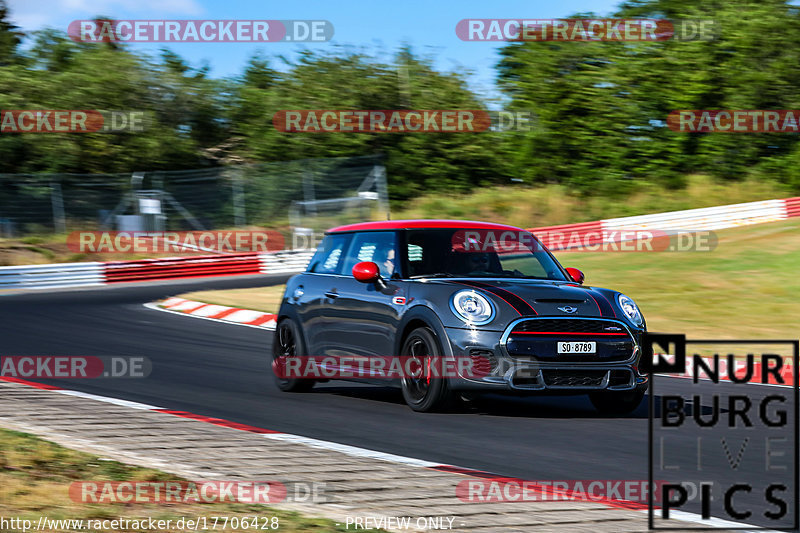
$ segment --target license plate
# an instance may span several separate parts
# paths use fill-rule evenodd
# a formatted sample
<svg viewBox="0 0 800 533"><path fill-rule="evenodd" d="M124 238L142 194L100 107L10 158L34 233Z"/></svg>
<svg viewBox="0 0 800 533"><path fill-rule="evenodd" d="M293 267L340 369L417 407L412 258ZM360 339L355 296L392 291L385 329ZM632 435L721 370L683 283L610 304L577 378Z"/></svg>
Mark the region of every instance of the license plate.
<svg viewBox="0 0 800 533"><path fill-rule="evenodd" d="M592 354L596 353L596 342L557 342L557 352L560 354Z"/></svg>

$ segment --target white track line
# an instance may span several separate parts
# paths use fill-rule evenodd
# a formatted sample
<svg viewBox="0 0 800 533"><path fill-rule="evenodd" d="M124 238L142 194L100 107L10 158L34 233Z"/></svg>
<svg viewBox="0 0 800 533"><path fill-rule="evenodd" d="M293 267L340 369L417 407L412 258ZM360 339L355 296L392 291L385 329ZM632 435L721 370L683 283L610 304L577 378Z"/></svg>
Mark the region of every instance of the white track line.
<svg viewBox="0 0 800 533"><path fill-rule="evenodd" d="M282 433L275 433L271 434L264 434L263 437L268 439L301 444L314 448L336 451L348 455L355 457L377 459L400 464L429 468L430 467L443 466L442 464L409 457L386 453L368 449L290 434Z"/></svg>
<svg viewBox="0 0 800 533"><path fill-rule="evenodd" d="M51 391L61 394L93 400L139 410L158 410L162 408L150 405L126 400L103 396L96 395L79 391L68 390L64 389L56 389Z"/></svg>

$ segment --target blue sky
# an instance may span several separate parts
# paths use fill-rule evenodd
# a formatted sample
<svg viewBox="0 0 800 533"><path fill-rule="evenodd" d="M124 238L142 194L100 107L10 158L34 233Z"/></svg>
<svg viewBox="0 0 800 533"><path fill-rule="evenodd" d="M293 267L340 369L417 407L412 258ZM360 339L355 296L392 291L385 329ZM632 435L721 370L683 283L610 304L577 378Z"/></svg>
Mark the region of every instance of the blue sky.
<svg viewBox="0 0 800 533"><path fill-rule="evenodd" d="M65 31L71 21L105 15L115 19L278 19L322 19L330 21L335 29L334 39L328 43L297 44L293 43L196 43L154 44L130 43L130 47L154 53L166 46L196 66L208 63L213 77L234 76L240 74L249 57L260 50L267 56L285 56L291 59L302 47L325 50L335 44L354 46L376 55L388 55L406 42L419 54L434 55L438 69L471 72L468 78L472 88L485 96L493 96L494 65L498 59L497 51L502 43L460 41L455 34L456 22L466 18L561 18L577 13L593 12L599 15L607 15L614 10L620 0L562 0L556 1L524 0L441 0L351 1L309 0L290 2L260 0L8 0L13 21L27 31L51 27ZM277 68L282 68L277 58L272 64Z"/></svg>

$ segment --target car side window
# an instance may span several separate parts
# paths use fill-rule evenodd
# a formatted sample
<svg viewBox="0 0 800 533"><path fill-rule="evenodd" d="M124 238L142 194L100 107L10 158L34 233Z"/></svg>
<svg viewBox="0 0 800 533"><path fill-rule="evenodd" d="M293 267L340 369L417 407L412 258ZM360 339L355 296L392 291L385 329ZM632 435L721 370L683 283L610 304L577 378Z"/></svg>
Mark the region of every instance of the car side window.
<svg viewBox="0 0 800 533"><path fill-rule="evenodd" d="M425 259L427 259L427 254L423 252L423 247L418 244L407 243L407 261L409 273L410 276L416 275L423 270L422 267L424 264Z"/></svg>
<svg viewBox="0 0 800 533"><path fill-rule="evenodd" d="M310 262L307 270L308 272L330 274L340 274L343 256L352 236L351 234L335 234L328 235L324 238L317 251Z"/></svg>
<svg viewBox="0 0 800 533"><path fill-rule="evenodd" d="M397 271L396 250L396 232L383 231L381 232L363 232L355 235L345 262L343 271L347 273L351 271L354 265L363 261L371 261L378 265L381 276L386 279L390 278Z"/></svg>
<svg viewBox="0 0 800 533"><path fill-rule="evenodd" d="M405 258L407 271L406 275L410 277L439 271L443 268L436 266L444 263L443 255L449 250L450 244L449 237L442 232L425 230L421 231L411 231L406 234Z"/></svg>

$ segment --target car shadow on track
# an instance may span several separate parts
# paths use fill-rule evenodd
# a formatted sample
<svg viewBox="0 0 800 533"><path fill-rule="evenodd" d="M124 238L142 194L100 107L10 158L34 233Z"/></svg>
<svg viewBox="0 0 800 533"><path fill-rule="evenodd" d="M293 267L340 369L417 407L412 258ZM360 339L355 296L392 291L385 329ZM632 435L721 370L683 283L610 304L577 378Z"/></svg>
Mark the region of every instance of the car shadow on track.
<svg viewBox="0 0 800 533"><path fill-rule="evenodd" d="M481 394L463 398L452 408L441 414L469 414L489 416L554 419L564 418L611 419L648 419L648 395L632 413L622 415L602 414L596 411L586 395L565 396L519 396L496 394ZM368 401L372 401L403 405L404 401L398 388L354 384L352 385L327 385L313 389L312 394L329 394ZM661 396L655 395L654 417L661 417ZM711 407L702 406L702 414L707 415L712 412Z"/></svg>
<svg viewBox="0 0 800 533"><path fill-rule="evenodd" d="M476 414L494 416L554 419L566 418L615 419L621 418L646 419L648 415L647 397L638 408L630 414L620 415L601 414L591 404L587 395L563 396L529 396L525 397L491 394L486 394L474 398L466 403L469 409Z"/></svg>
<svg viewBox="0 0 800 533"><path fill-rule="evenodd" d="M646 395L640 405L631 413L622 415L610 414L603 414L596 411L586 395L566 396L542 396L520 397L488 394L476 398L466 403L473 412L480 414L504 416L516 416L530 418L583 418L616 419L624 418L637 419L647 419L649 408L649 395ZM656 394L654 404L654 418L661 418L661 396ZM707 416L713 414L713 407L702 405L700 411L702 415ZM691 400L687 400L684 409L684 415L690 415L692 407ZM728 412L723 407L720 412Z"/></svg>
<svg viewBox="0 0 800 533"><path fill-rule="evenodd" d="M329 384L321 385L317 385L310 393L319 395L324 394L331 394L339 396L364 400L398 404L404 404L402 394L399 388L362 384L333 385Z"/></svg>

